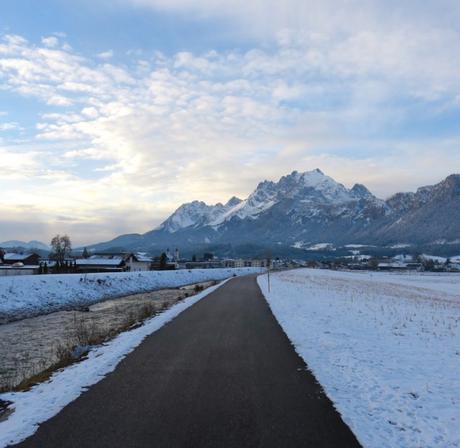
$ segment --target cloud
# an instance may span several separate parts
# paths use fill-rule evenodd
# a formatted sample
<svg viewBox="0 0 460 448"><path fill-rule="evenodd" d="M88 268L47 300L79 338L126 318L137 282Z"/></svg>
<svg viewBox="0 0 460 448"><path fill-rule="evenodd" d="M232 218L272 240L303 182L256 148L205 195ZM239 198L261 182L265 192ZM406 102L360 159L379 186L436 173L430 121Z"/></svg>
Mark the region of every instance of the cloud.
<svg viewBox="0 0 460 448"><path fill-rule="evenodd" d="M21 129L21 128L17 122L7 122L1 123L0 121L0 132L10 131L13 130L17 130Z"/></svg>
<svg viewBox="0 0 460 448"><path fill-rule="evenodd" d="M458 111L460 61L454 56L460 47L460 38L455 30L426 25L417 30L410 23L387 34L392 24L382 27L369 18L379 10L377 2L344 24L331 28L325 16L338 23L348 17L346 11L335 11L328 1L322 9L312 5L306 27L299 28L291 11L269 1L266 14L283 16L279 29L293 21L292 27L273 34L273 43L246 50L211 50L198 54L186 50L169 56L156 52L150 58L133 52L124 63L108 62L109 57L85 57L63 42L64 36L37 44L15 35L4 35L0 42L0 81L4 90L40 102L42 111L28 140L20 144L12 140L0 141L0 158L5 175L0 179L2 216L14 222L31 212L25 205L34 203L34 217L47 224L42 231L70 231L80 243L108 238L119 232L148 231L182 202L200 198L211 202L224 201L232 195L246 196L262 178L274 179L294 169L303 170L319 167L345 184L363 182L381 196L441 179L460 164L458 132L445 139L426 138L422 124ZM227 10L227 3L177 1L151 3L154 7L196 11L199 15L218 16ZM256 6L238 1L229 16L239 21ZM292 1L302 18L306 7ZM436 168L429 162L434 153L438 154ZM2 126L23 126L10 120ZM411 136L405 134L407 128L413 129ZM59 216L72 217L64 222Z"/></svg>
<svg viewBox="0 0 460 448"><path fill-rule="evenodd" d="M320 2L313 0L254 0L250 2L243 0L234 0L230 2L223 0L117 0L120 5L134 5L140 7L172 12L188 17L194 17L201 20L214 20L219 19L224 22L230 22L235 34L256 37L262 39L274 36L284 30L292 30L296 33L307 31L318 36L335 34L340 35L369 30L374 32L395 31L410 24L422 30L433 26L439 29L455 29L460 17L460 6L456 0L429 0L422 2L415 0L407 0L403 2L396 0L349 0L345 2L334 0L324 0Z"/></svg>
<svg viewBox="0 0 460 448"><path fill-rule="evenodd" d="M57 47L59 44L59 39L55 36L48 36L50 37L45 37L41 39L42 44L46 47L53 48Z"/></svg>
<svg viewBox="0 0 460 448"><path fill-rule="evenodd" d="M107 50L107 51L99 53L97 56L101 59L107 60L112 58L114 54L113 50Z"/></svg>

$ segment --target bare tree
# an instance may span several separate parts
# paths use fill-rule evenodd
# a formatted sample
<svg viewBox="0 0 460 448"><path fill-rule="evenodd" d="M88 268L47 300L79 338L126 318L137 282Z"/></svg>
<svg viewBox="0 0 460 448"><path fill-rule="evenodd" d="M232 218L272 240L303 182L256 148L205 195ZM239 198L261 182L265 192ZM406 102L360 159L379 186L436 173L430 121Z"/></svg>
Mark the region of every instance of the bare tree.
<svg viewBox="0 0 460 448"><path fill-rule="evenodd" d="M57 261L63 263L66 257L70 255L72 249L71 242L70 238L66 235L61 236L59 234L52 238L51 243L52 253L51 257Z"/></svg>

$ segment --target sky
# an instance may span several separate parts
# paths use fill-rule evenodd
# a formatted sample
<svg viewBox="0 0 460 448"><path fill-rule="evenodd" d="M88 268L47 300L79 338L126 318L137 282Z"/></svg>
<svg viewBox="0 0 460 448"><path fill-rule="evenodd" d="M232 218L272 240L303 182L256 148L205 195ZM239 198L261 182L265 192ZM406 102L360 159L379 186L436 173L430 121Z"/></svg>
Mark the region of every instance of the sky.
<svg viewBox="0 0 460 448"><path fill-rule="evenodd" d="M450 174L460 172L460 3L456 0L322 0L233 0L2 0L0 18L0 241L12 239L49 241L55 233L69 233L75 246L104 241L123 233L143 233L157 226L182 203L198 199L210 203L225 202L233 195L245 198L264 179L274 180L295 170L305 171L317 168L348 187L361 182L383 199L398 191L413 191L419 186L437 183Z"/></svg>

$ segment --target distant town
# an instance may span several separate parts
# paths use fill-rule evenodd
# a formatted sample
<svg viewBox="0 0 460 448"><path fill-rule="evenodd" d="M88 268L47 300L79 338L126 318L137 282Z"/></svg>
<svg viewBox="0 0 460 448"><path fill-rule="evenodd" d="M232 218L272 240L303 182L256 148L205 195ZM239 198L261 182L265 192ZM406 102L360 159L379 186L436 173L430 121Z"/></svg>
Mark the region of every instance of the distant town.
<svg viewBox="0 0 460 448"><path fill-rule="evenodd" d="M156 256L143 252L90 251L85 248L72 250L69 237L57 235L52 241L48 255L42 248L37 250L18 247L0 248L0 276L34 275L49 274L79 273L128 272L164 270L236 268L247 267L257 267L273 269L283 269L301 267L328 269L396 271L460 272L460 257L448 258L423 254L400 254L392 256L375 256L363 254L358 251L352 256L332 256L314 260L306 260L272 256L253 258L236 258L220 257L210 252L194 255L190 257L181 257L180 248L168 249Z"/></svg>
<svg viewBox="0 0 460 448"><path fill-rule="evenodd" d="M157 256L151 256L144 252L91 252L86 249L80 250L72 250L68 236L58 237L59 241L52 241L51 250L47 256L43 255L44 251L24 250L20 248L0 248L0 276L76 273L129 272L151 271L156 270L202 269L253 267L294 267L293 263L288 260L272 260L268 258L220 258L211 253L205 253L201 255L193 255L190 259L181 257L179 249L175 248L172 252L169 248Z"/></svg>

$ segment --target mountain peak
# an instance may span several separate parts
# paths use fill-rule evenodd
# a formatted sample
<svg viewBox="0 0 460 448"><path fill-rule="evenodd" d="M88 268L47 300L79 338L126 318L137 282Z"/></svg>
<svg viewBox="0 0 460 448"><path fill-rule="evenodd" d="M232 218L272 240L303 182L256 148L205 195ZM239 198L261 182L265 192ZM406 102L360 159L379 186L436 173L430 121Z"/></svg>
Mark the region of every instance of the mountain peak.
<svg viewBox="0 0 460 448"><path fill-rule="evenodd" d="M289 178L294 179L300 181L307 179L315 178L316 179L320 179L323 177L328 177L318 168L316 168L316 169L308 171L300 172L296 170L295 170L290 174L286 176L283 176L280 180L284 178Z"/></svg>
<svg viewBox="0 0 460 448"><path fill-rule="evenodd" d="M278 182L266 180L260 182L255 190L244 201L234 196L224 205L220 203L213 205L208 205L200 201L195 201L181 206L158 228L173 233L181 229L207 226L215 228L234 219L244 220L249 219L255 219L261 214L275 205L287 200L296 202L303 209L309 209L312 213L320 207L325 206L334 207L352 202L358 199L376 199L363 185L356 185L353 190L349 190L342 185L323 173L320 168L309 171L301 172L294 170L289 174L281 177Z"/></svg>
<svg viewBox="0 0 460 448"><path fill-rule="evenodd" d="M359 241L371 244L388 244L403 241L412 244L431 244L434 236L450 241L458 241L460 217L460 174L455 174L432 186L421 187L415 192L399 193L384 201L377 198L362 184L355 184L350 190L318 169L301 173L294 171L282 177L276 182L265 180L244 200L233 197L223 204L208 205L200 200L181 205L159 228L136 238L120 237L110 244L117 247L125 245L132 248L159 247L160 242L165 247L171 246L198 247L209 244L226 245L254 243L262 246L279 245L291 246L300 242L314 243L328 240L336 245Z"/></svg>
<svg viewBox="0 0 460 448"><path fill-rule="evenodd" d="M432 191L437 198L438 196L455 197L460 196L460 174L453 174L448 176L445 180L436 185L432 187Z"/></svg>
<svg viewBox="0 0 460 448"><path fill-rule="evenodd" d="M350 191L353 195L359 199L365 199L374 198L374 195L362 184L356 183L351 189Z"/></svg>
<svg viewBox="0 0 460 448"><path fill-rule="evenodd" d="M225 207L233 207L241 203L242 201L243 200L235 196L234 196L230 198L225 205Z"/></svg>
<svg viewBox="0 0 460 448"><path fill-rule="evenodd" d="M457 189L460 188L460 174L452 174L447 177L444 182L448 185Z"/></svg>

